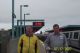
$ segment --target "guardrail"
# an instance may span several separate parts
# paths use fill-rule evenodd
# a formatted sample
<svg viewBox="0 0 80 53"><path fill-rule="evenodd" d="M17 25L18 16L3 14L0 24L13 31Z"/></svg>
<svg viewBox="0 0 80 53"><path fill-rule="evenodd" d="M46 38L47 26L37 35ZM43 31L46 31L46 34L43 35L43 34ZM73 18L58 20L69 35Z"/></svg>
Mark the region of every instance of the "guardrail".
<svg viewBox="0 0 80 53"><path fill-rule="evenodd" d="M80 50L78 49L73 48L72 47L73 51L80 53Z"/></svg>

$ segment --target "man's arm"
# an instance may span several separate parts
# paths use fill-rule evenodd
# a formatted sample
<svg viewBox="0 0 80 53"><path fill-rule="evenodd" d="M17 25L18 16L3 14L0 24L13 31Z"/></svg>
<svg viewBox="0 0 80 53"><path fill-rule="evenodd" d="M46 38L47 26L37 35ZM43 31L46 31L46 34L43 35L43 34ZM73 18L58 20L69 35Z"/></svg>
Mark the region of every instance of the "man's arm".
<svg viewBox="0 0 80 53"><path fill-rule="evenodd" d="M65 47L68 47L68 44L66 36L64 36L65 41L64 39Z"/></svg>
<svg viewBox="0 0 80 53"><path fill-rule="evenodd" d="M39 43L39 39L37 38L35 46L35 53L40 53L40 52L39 45L40 47Z"/></svg>
<svg viewBox="0 0 80 53"><path fill-rule="evenodd" d="M46 50L50 50L50 37L48 36L45 41L44 44L45 42L45 48Z"/></svg>
<svg viewBox="0 0 80 53"><path fill-rule="evenodd" d="M68 44L66 36L64 34L64 38L63 42L64 40L63 46L64 50L63 51L64 53L68 53L66 51L66 49L68 46Z"/></svg>
<svg viewBox="0 0 80 53"><path fill-rule="evenodd" d="M18 53L22 53L22 51L21 47L23 47L23 41L21 36L18 42Z"/></svg>

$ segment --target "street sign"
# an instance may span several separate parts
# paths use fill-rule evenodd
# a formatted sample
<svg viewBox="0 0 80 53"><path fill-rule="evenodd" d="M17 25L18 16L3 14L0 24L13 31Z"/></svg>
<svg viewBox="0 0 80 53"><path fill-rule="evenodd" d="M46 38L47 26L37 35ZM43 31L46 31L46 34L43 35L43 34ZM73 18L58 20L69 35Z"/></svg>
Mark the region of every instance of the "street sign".
<svg viewBox="0 0 80 53"><path fill-rule="evenodd" d="M33 22L33 26L44 26L44 22Z"/></svg>

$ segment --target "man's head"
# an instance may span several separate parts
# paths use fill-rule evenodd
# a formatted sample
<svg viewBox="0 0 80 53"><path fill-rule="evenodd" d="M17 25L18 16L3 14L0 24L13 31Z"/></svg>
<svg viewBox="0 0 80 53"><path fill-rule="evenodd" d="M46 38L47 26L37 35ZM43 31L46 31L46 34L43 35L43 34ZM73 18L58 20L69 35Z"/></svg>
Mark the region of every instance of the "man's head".
<svg viewBox="0 0 80 53"><path fill-rule="evenodd" d="M59 33L59 25L58 24L54 24L53 27L54 33Z"/></svg>
<svg viewBox="0 0 80 53"><path fill-rule="evenodd" d="M28 26L27 28L26 26L26 35L30 35L30 37L33 33L33 27L32 26Z"/></svg>

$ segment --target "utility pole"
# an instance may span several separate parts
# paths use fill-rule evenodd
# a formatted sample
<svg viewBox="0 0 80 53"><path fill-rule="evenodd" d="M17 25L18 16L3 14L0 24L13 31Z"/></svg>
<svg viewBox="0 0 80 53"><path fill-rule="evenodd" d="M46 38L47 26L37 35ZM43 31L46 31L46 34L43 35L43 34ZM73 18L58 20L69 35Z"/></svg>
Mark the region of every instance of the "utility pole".
<svg viewBox="0 0 80 53"><path fill-rule="evenodd" d="M20 5L20 20L22 20L22 9L22 5ZM22 33L22 21L20 23L20 36Z"/></svg>
<svg viewBox="0 0 80 53"><path fill-rule="evenodd" d="M14 38L14 0L12 0L12 38Z"/></svg>

